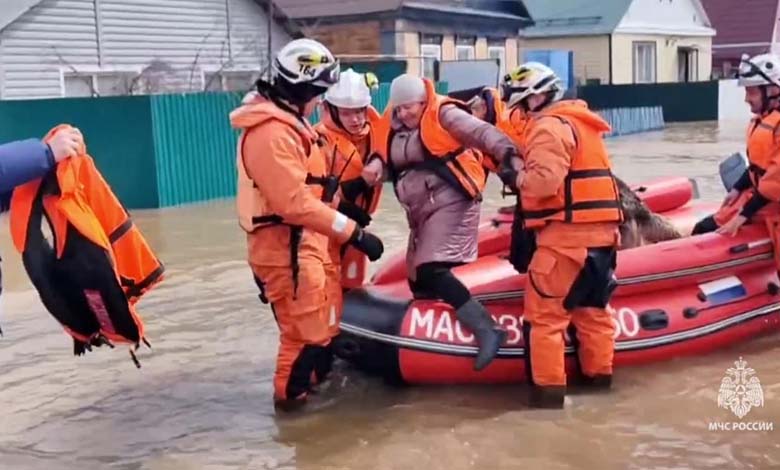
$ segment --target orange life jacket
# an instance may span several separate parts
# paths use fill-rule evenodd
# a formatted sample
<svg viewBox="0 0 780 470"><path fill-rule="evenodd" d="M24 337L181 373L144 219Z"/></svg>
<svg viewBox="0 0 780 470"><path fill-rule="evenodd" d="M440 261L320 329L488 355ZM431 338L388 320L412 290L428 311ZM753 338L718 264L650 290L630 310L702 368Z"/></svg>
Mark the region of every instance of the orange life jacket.
<svg viewBox="0 0 780 470"><path fill-rule="evenodd" d="M274 213L269 209L264 197L246 171L243 156L243 148L247 133L253 128L246 128L241 133L238 142L236 166L238 175L236 203L240 226L248 233L274 226L289 226L290 265L292 273L294 290L293 297L297 294L299 267L299 250L303 237L303 226L287 224L280 215ZM331 202L338 189L338 179L334 176L328 176L326 163L321 150L325 143L311 126L291 113L282 110L269 100L264 105L269 108L269 115L293 128L300 135L307 152L306 183L314 196L326 202ZM263 291L261 286L261 301L266 302ZM259 286L259 280L255 279Z"/></svg>
<svg viewBox="0 0 780 470"><path fill-rule="evenodd" d="M575 135L576 149L571 158L571 166L563 184L555 196L536 198L521 194L523 217L527 228L531 229L544 226L547 221L559 221L573 223L622 222L623 217L617 184L612 174L607 150L602 137L605 130L596 123L609 127L600 117L585 107L572 102L561 102L542 111L533 117L529 125L529 130L541 120L554 116L569 125Z"/></svg>
<svg viewBox="0 0 780 470"><path fill-rule="evenodd" d="M468 112L471 110L462 102L436 94L433 82L428 79L423 79L425 84L427 96L427 104L420 123L420 134L423 146L426 153L426 161L412 166L414 168L425 168L435 172L446 181L459 190L470 199L481 200L481 195L486 183L486 175L481 152L475 149L466 148L446 131L439 122L439 115L442 105L455 105ZM395 180L400 169L395 169L390 165L391 174ZM392 143L392 129L388 138L388 145ZM388 146L388 163L390 162Z"/></svg>
<svg viewBox="0 0 780 470"><path fill-rule="evenodd" d="M330 176L334 176L342 183L360 178L365 165L374 158L379 158L386 162L386 137L382 134L387 132L387 126L383 117L370 105L367 109L368 135L368 150L364 156L344 131L337 130L321 122L315 128L320 134L324 136L328 144L324 156ZM370 187L353 202L369 214L373 214L377 209L381 195L382 185Z"/></svg>
<svg viewBox="0 0 780 470"><path fill-rule="evenodd" d="M747 132L747 151L751 181L754 188L759 188L759 182L765 174L771 162L780 152L780 111L775 110L762 117L757 117L752 120ZM776 181L761 181L761 194L773 201L780 200L780 180Z"/></svg>
<svg viewBox="0 0 780 470"><path fill-rule="evenodd" d="M15 248L21 253L25 268L45 307L74 339L74 353L79 356L92 347L115 343L131 343L137 349L141 341L149 345L144 336L144 325L134 306L142 295L162 280L164 268L95 166L91 157L82 149L79 156L62 161L49 175L16 188L11 199L10 228ZM41 227L44 216L48 222L54 237L54 248L44 237ZM70 126L62 125L51 130L44 139L48 142L57 131ZM136 365L141 366L130 349Z"/></svg>

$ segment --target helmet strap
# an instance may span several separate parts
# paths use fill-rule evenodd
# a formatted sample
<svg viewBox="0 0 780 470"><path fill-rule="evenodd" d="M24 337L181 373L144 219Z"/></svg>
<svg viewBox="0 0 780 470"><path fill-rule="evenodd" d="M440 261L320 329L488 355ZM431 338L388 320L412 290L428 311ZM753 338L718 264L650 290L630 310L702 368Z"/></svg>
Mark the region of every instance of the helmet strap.
<svg viewBox="0 0 780 470"><path fill-rule="evenodd" d="M526 112L537 112L551 104L557 91L549 91L544 94L545 99L537 106L531 110L528 104L528 99L523 100L521 103L523 107ZM530 95L529 97L535 95Z"/></svg>
<svg viewBox="0 0 780 470"><path fill-rule="evenodd" d="M780 99L780 93L776 93L772 95L769 95L768 88L773 85L766 85L760 87L761 94L762 100L762 113L764 113L780 108L780 103L776 102L773 107L771 101L774 100Z"/></svg>
<svg viewBox="0 0 780 470"><path fill-rule="evenodd" d="M337 107L331 103L326 101L326 105L332 121L341 129L348 132L342 123L339 115Z"/></svg>

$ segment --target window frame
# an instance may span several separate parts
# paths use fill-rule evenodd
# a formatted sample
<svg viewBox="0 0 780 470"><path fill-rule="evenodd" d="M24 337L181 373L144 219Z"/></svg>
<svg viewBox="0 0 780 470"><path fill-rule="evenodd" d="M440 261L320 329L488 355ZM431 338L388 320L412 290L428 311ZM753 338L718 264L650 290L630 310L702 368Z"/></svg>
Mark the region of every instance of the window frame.
<svg viewBox="0 0 780 470"><path fill-rule="evenodd" d="M132 95L132 89L128 89L128 94L103 94L100 89L99 84L98 77L116 75L125 76L131 81L137 77L142 71L135 69L97 68L84 68L77 70L60 67L60 94L61 98L90 97L127 96ZM66 89L66 80L72 77L90 77L90 91L93 93L89 96L82 96L68 95Z"/></svg>
<svg viewBox="0 0 780 470"><path fill-rule="evenodd" d="M488 58L491 59L491 52L500 51L499 66L499 81L502 79L506 72L506 47L502 45L489 45L487 53Z"/></svg>
<svg viewBox="0 0 780 470"><path fill-rule="evenodd" d="M441 61L442 53L442 48L441 44L424 44L420 43L420 72L422 76L427 78L434 79L435 71L435 61ZM428 77L425 73L425 65L426 59L434 59L434 61L431 72L432 76ZM433 50L435 55L429 55Z"/></svg>
<svg viewBox="0 0 780 470"><path fill-rule="evenodd" d="M632 66L633 83L640 84L657 83L658 64L657 55L657 43L653 41L634 41L632 44ZM649 48L651 54L647 55L651 60L651 65L652 69L650 73L651 77L642 77L644 71L639 69L643 66L641 62L641 50L648 50L644 48Z"/></svg>

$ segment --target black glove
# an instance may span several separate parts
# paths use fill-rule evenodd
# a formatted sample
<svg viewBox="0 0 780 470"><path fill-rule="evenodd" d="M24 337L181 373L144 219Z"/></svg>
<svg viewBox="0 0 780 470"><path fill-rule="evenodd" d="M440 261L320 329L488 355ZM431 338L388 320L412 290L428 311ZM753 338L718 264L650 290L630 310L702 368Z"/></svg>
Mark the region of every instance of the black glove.
<svg viewBox="0 0 780 470"><path fill-rule="evenodd" d="M350 201L355 201L359 195L366 192L369 188L367 182L361 177L350 180L341 183L341 188L344 198Z"/></svg>
<svg viewBox="0 0 780 470"><path fill-rule="evenodd" d="M512 161L516 158L520 159L520 157L515 148L508 148L503 155L499 166L497 174L505 186L507 186L512 189L516 189L518 171L514 169Z"/></svg>
<svg viewBox="0 0 780 470"><path fill-rule="evenodd" d="M368 256L370 261L376 261L383 255L384 248L382 241L376 236L357 227L348 242L351 245Z"/></svg>
<svg viewBox="0 0 780 470"><path fill-rule="evenodd" d="M516 189L516 183L518 175L518 172L512 168L508 168L502 167L497 174L499 178L500 178L504 185L512 189Z"/></svg>
<svg viewBox="0 0 780 470"><path fill-rule="evenodd" d="M356 222L361 227L367 227L371 223L372 219L370 215L364 210L362 208L351 202L343 199L339 204L337 210Z"/></svg>

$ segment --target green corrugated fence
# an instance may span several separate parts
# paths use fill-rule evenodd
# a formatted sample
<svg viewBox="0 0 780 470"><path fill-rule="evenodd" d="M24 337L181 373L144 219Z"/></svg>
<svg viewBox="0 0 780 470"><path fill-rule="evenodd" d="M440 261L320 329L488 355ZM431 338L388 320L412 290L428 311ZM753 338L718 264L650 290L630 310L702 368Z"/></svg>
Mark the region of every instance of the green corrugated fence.
<svg viewBox="0 0 780 470"><path fill-rule="evenodd" d="M156 153L151 112L151 98L147 96L128 97L57 99L18 101L0 101L0 142L44 136L50 129L61 123L66 123L79 127L84 133L89 152L95 160L98 167L127 208L159 207L159 201L155 161Z"/></svg>
<svg viewBox="0 0 780 470"><path fill-rule="evenodd" d="M636 133L663 129L665 125L663 108L660 106L653 106L651 107L637 107L606 109L598 110L597 113L601 115L612 127L612 131L605 137L612 137Z"/></svg>
<svg viewBox="0 0 780 470"><path fill-rule="evenodd" d="M89 152L94 158L98 167L125 206L132 209L162 207L235 196L236 185L235 160L238 132L230 127L228 115L240 103L241 95L233 93L201 93L193 94L126 97L58 99L20 101L0 101L0 142L42 136L58 123L68 123L80 128L85 136ZM383 83L374 94L374 105L381 111L385 109L389 96L389 84ZM447 83L440 83L437 87L440 93L447 93ZM319 120L316 113L311 119L313 124Z"/></svg>

